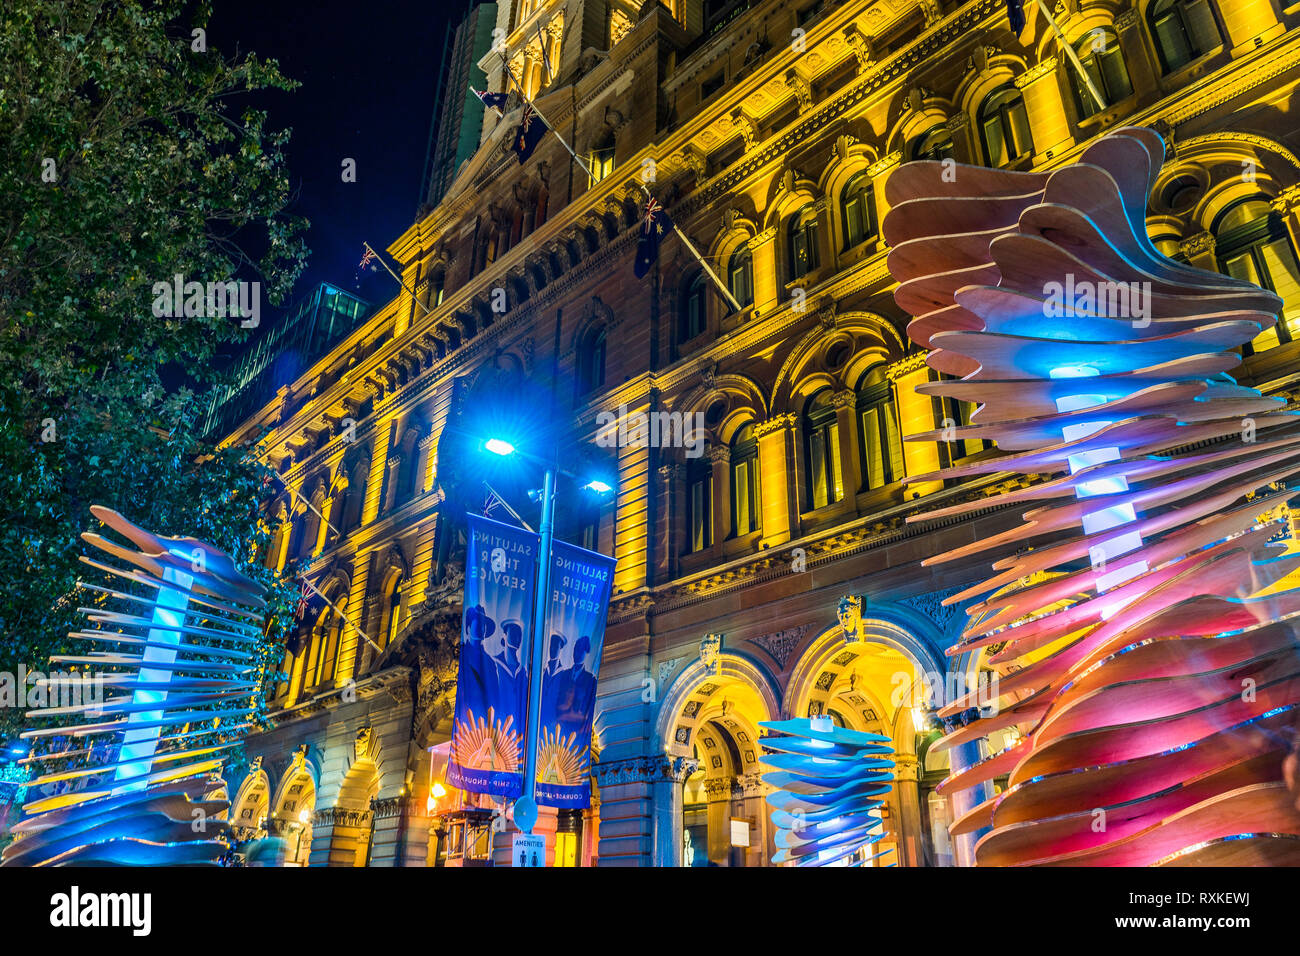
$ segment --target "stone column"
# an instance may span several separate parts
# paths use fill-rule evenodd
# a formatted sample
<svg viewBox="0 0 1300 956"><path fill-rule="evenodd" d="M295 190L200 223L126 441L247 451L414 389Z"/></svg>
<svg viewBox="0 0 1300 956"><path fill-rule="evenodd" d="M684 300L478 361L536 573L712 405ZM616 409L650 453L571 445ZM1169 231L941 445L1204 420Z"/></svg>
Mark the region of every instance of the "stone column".
<svg viewBox="0 0 1300 956"><path fill-rule="evenodd" d="M693 758L678 757L670 759L664 757L664 770L656 778L652 788L653 814L653 866L681 867L684 841L683 818L684 783L688 777L698 769L698 761Z"/></svg>
<svg viewBox="0 0 1300 956"><path fill-rule="evenodd" d="M903 153L896 151L886 155L868 168L868 175L871 180L874 196L876 212L876 224L878 229L890 207L886 198L885 184L888 178L888 173L901 163Z"/></svg>
<svg viewBox="0 0 1300 956"><path fill-rule="evenodd" d="M740 798L743 816L754 819L754 825L751 831L751 844L746 853L746 865L753 867L770 866L775 849L769 811L765 797L768 788L762 781L760 772L752 772L736 778L736 795Z"/></svg>
<svg viewBox="0 0 1300 956"><path fill-rule="evenodd" d="M865 475L861 474L860 431L857 424L856 404L857 396L853 390L845 389L833 394L832 403L836 410L836 422L839 435L840 465L846 500L852 501L862 486Z"/></svg>
<svg viewBox="0 0 1300 956"><path fill-rule="evenodd" d="M747 245L751 252L754 289L753 315L757 317L774 309L779 305L779 291L777 277L776 242L777 228L773 227L758 234L748 241Z"/></svg>
<svg viewBox="0 0 1300 956"><path fill-rule="evenodd" d="M707 810L707 839L704 846L699 847L696 851L705 853L709 861L724 865L728 863L730 856L730 819L733 781L731 777L705 779L704 786Z"/></svg>
<svg viewBox="0 0 1300 956"><path fill-rule="evenodd" d="M1034 149L1033 164L1039 165L1072 146L1074 142L1064 104L1057 70L1059 61L1054 57L1047 57L1015 79L1014 84L1022 93L1030 126Z"/></svg>
<svg viewBox="0 0 1300 956"><path fill-rule="evenodd" d="M659 503L656 523L659 530L655 580L659 582L672 580L677 576L679 569L679 558L684 538L684 510L680 505L681 485L684 478L684 466L676 462L671 462L657 468Z"/></svg>
<svg viewBox="0 0 1300 956"><path fill-rule="evenodd" d="M1186 258L1189 264L1197 268L1214 272L1218 271L1217 260L1215 253L1215 237L1206 230L1191 236L1180 243L1180 251Z"/></svg>
<svg viewBox="0 0 1300 956"><path fill-rule="evenodd" d="M369 844L372 816L370 812L335 807L317 811L313 824L312 866L351 867L365 864L364 854Z"/></svg>
<svg viewBox="0 0 1300 956"><path fill-rule="evenodd" d="M762 538L762 547L778 546L798 535L799 523L797 476L798 453L796 435L797 415L783 412L755 426L755 433L757 437L761 480Z"/></svg>
<svg viewBox="0 0 1300 956"><path fill-rule="evenodd" d="M964 111L959 111L948 119L946 126L952 138L953 146L953 157L956 162L962 164L978 164L982 161L972 135L968 114Z"/></svg>
<svg viewBox="0 0 1300 956"><path fill-rule="evenodd" d="M731 495L730 448L725 445L714 445L707 450L711 465L712 542L715 546L721 544L731 534Z"/></svg>
<svg viewBox="0 0 1300 956"><path fill-rule="evenodd" d="M1231 56L1235 58L1248 53L1283 34L1287 28L1280 22L1272 0L1219 0L1216 4L1226 35L1225 44L1231 48Z"/></svg>
<svg viewBox="0 0 1300 956"><path fill-rule="evenodd" d="M393 867L410 865L407 860L408 845L413 843L427 853L427 819L418 839L412 841L408 838L411 831L411 801L407 795L383 799L375 798L371 800L374 824L370 853L370 865L377 867Z"/></svg>
<svg viewBox="0 0 1300 956"><path fill-rule="evenodd" d="M928 431L936 427L933 399L929 396L917 393L915 387L929 380L929 370L924 361L924 355L917 354L891 366L886 373L894 386L902 436ZM924 474L937 470L941 465L937 446L933 443L905 442L903 446L905 469L908 475ZM914 497L940 489L942 482L930 482L920 486L909 484L907 494Z"/></svg>
<svg viewBox="0 0 1300 956"><path fill-rule="evenodd" d="M1293 247L1300 248L1296 238L1300 235L1300 222L1297 218L1297 211L1300 207L1300 185L1294 185L1284 189L1270 203L1271 209L1279 214L1286 226Z"/></svg>
<svg viewBox="0 0 1300 956"><path fill-rule="evenodd" d="M907 866L920 866L924 863L923 822L920 805L918 760L916 755L898 753L893 758L895 765L894 772L899 803L900 818L898 827L900 864Z"/></svg>
<svg viewBox="0 0 1300 956"><path fill-rule="evenodd" d="M951 801L953 821L960 819L963 815L993 795L993 786L991 782L987 782L951 794ZM979 839L989 832L989 826L975 832L961 835L953 838L954 863L958 866L974 866L975 860L974 848ZM979 741L974 741L954 747L949 752L950 772L953 776L978 762L982 756ZM955 718L942 718L945 734L956 728L960 722Z"/></svg>

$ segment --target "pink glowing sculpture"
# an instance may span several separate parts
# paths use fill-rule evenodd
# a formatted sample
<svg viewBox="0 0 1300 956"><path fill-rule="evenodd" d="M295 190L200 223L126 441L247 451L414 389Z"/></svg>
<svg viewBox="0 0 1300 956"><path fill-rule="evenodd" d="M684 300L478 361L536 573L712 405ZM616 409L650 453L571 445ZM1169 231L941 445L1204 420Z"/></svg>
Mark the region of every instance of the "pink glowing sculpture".
<svg viewBox="0 0 1300 956"><path fill-rule="evenodd" d="M1164 158L1164 141L1149 129L1122 129L1086 148L1077 163L1043 174L925 162L905 164L889 180L884 228L898 304L914 317L907 330L942 377L917 390L979 405L968 423L909 438L913 440L991 439L1004 452L913 479L918 482L1010 471L1038 478L1020 490L928 513L916 520L961 516L999 503L1028 506L1018 527L929 559L932 565L982 555L993 558L993 576L948 599L948 604L974 600L965 632L949 655L980 649L997 678L998 706L977 711L974 691L939 710L949 731L938 746L951 747L1012 727L1021 735L1014 744L947 778L941 789L952 794L1006 776L1006 788L956 819L953 835L986 831L975 846L978 865L1192 865L1300 862L1300 819L1282 781L1281 769L1300 701L1299 591L1273 587L1300 564L1277 540L1288 528L1272 516L1293 492L1283 489L1300 469L1300 432L1280 401L1238 384L1227 373L1242 361L1237 349L1274 325L1282 300L1255 285L1171 261L1151 246L1145 227L1146 200Z"/></svg>

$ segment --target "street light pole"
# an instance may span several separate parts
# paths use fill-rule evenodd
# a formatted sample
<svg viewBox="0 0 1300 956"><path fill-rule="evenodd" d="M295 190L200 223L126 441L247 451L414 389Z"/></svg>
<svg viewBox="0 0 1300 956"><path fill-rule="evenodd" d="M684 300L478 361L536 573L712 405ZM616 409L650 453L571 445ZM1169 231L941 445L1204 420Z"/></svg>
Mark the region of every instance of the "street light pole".
<svg viewBox="0 0 1300 956"><path fill-rule="evenodd" d="M540 543L538 586L531 640L529 678L529 697L522 797L516 803L515 813L516 823L524 833L531 834L536 821L535 784L537 757L540 738L540 713L546 637L545 633L552 551L556 477L554 467L548 466L545 474L541 506Z"/></svg>

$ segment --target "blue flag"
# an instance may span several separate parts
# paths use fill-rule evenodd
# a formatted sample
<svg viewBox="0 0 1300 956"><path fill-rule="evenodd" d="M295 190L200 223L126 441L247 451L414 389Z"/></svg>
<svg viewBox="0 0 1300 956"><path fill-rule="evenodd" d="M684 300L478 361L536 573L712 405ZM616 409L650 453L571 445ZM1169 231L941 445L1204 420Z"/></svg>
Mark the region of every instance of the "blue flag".
<svg viewBox="0 0 1300 956"><path fill-rule="evenodd" d="M452 787L513 799L522 793L524 740L528 690L527 641L534 599L539 536L534 533L472 514L467 516L469 537L466 555L464 606L455 710L447 778Z"/></svg>
<svg viewBox="0 0 1300 956"><path fill-rule="evenodd" d="M512 149L518 157L520 165L524 164L532 154L538 144L544 136L548 128L535 111L530 103L525 103L522 118L519 126L515 133Z"/></svg>
<svg viewBox="0 0 1300 956"><path fill-rule="evenodd" d="M674 225L663 206L655 198L649 197L644 210L641 233L638 243L634 265L634 273L637 278L643 278L657 261L659 241L663 234L673 229Z"/></svg>
<svg viewBox="0 0 1300 956"><path fill-rule="evenodd" d="M553 544L539 723L540 731L536 773L536 798L539 805L568 808L584 808L590 805L590 756L597 681L602 653L615 559L557 540Z"/></svg>
<svg viewBox="0 0 1300 956"><path fill-rule="evenodd" d="M507 99L507 94L504 92L494 93L478 91L471 86L471 92L482 102L485 107L495 109L499 111L504 109Z"/></svg>
<svg viewBox="0 0 1300 956"><path fill-rule="evenodd" d="M1006 0L1008 17L1013 32L1019 34L1025 25L1025 17L1023 7L1023 0Z"/></svg>

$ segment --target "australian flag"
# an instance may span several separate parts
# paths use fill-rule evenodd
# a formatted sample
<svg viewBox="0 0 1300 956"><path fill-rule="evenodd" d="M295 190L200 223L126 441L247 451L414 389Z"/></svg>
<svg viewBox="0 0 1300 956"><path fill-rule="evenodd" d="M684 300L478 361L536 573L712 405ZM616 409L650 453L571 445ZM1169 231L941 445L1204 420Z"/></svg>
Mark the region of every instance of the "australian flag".
<svg viewBox="0 0 1300 956"><path fill-rule="evenodd" d="M1006 0L1007 12L1012 31L1017 34L1024 28L1026 22L1023 7L1023 0Z"/></svg>
<svg viewBox="0 0 1300 956"><path fill-rule="evenodd" d="M482 103L485 107L497 110L499 112L503 111L508 95L504 92L494 93L479 91L471 86L471 91Z"/></svg>
<svg viewBox="0 0 1300 956"><path fill-rule="evenodd" d="M515 133L514 141L511 147L518 157L520 165L525 164L548 129L529 102L525 103L520 124Z"/></svg>
<svg viewBox="0 0 1300 956"><path fill-rule="evenodd" d="M674 225L663 206L651 196L645 205L641 232L634 263L634 272L637 278L643 278L657 261L659 242L662 235L673 229Z"/></svg>

